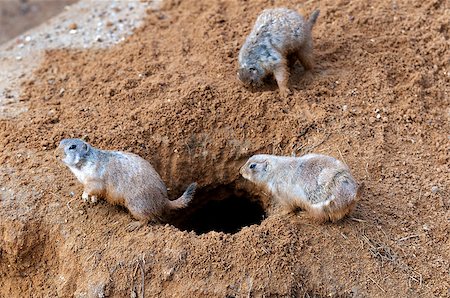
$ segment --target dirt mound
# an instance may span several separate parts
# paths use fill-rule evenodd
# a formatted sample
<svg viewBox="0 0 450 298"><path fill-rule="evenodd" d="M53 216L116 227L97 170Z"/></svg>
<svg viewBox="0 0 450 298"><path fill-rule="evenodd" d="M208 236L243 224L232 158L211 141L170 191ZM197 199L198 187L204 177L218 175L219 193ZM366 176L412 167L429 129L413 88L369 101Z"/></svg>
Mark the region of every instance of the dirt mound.
<svg viewBox="0 0 450 298"><path fill-rule="evenodd" d="M29 111L12 119L0 121L1 163L0 296L126 296L145 293L147 297L336 296L369 297L448 296L450 262L449 135L449 51L448 10L444 1L405 2L321 1L321 14L313 32L317 65L313 72L304 72L299 64L293 66L290 81L293 96L281 99L274 81L259 91L245 90L236 79L237 54L256 17L263 7L284 5L308 13L317 7L311 2L295 5L290 1L167 1L163 11L150 11L146 24L125 42L111 49L82 51L51 50L32 81L25 84L21 100L29 104ZM126 211L102 202L91 207L80 201L82 189L70 172L53 158L53 149L63 137L83 137L96 147L130 151L139 154L153 164L169 188L170 198L178 197L191 181L198 181L200 188L191 206L180 212L166 225L147 226L134 233L127 233L124 228L131 220ZM325 153L346 161L357 179L365 185L362 198L352 216L336 224L317 225L309 222L302 214L283 216L274 212L266 195L239 177L238 168L252 153L304 154L309 152Z"/></svg>

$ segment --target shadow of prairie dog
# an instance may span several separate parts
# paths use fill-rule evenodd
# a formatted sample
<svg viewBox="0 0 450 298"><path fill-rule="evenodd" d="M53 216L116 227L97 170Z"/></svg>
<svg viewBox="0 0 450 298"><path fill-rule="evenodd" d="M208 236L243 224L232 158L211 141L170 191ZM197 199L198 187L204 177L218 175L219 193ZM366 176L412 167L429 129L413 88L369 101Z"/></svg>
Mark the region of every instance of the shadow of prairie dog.
<svg viewBox="0 0 450 298"><path fill-rule="evenodd" d="M295 10L284 8L265 9L258 17L252 30L239 52L238 60L239 64L238 79L247 86L261 86L265 77L273 74L276 80L282 96L287 96L290 92L288 85L289 74L288 63L288 55L291 55L298 59L306 70L313 69L313 45L311 32L319 14L319 10L315 10L307 21Z"/></svg>
<svg viewBox="0 0 450 298"><path fill-rule="evenodd" d="M98 197L102 197L109 203L127 208L133 217L138 220L129 224L126 229L130 231L141 227L151 221L161 221L166 213L171 210L183 208L190 202L193 197L197 184L191 183L181 197L173 201L169 201L166 187L160 176L147 161L135 154L126 152L101 150L93 147L80 139L64 139L60 143L56 154L84 186L84 191L81 198L86 201L96 202Z"/></svg>
<svg viewBox="0 0 450 298"><path fill-rule="evenodd" d="M351 212L358 198L358 185L350 173L346 165L333 157L317 154L308 154L301 157L292 157L261 154L251 157L239 171L244 178L253 182L272 194L273 198L284 209L289 212L299 208L306 210L310 217L319 222L332 221L337 221Z"/></svg>

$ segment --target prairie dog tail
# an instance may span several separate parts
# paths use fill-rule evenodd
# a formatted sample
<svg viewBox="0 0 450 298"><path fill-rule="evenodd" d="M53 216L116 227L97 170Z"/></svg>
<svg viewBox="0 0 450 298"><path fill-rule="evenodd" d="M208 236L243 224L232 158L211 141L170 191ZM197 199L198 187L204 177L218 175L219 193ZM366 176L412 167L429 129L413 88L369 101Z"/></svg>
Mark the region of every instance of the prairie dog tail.
<svg viewBox="0 0 450 298"><path fill-rule="evenodd" d="M173 210L178 209L180 209L186 207L193 197L194 196L197 185L197 183L195 182L189 185L181 197L176 200L170 201L169 204L169 208Z"/></svg>
<svg viewBox="0 0 450 298"><path fill-rule="evenodd" d="M327 188L330 193L329 200L326 204L311 211L313 216L318 222L330 221L334 222L339 220L351 212L359 198L361 194L361 188L351 176L346 171L340 171L334 176L333 181Z"/></svg>
<svg viewBox="0 0 450 298"><path fill-rule="evenodd" d="M312 28L316 22L318 17L320 13L320 11L321 10L317 9L313 11L308 20L308 23L311 30Z"/></svg>

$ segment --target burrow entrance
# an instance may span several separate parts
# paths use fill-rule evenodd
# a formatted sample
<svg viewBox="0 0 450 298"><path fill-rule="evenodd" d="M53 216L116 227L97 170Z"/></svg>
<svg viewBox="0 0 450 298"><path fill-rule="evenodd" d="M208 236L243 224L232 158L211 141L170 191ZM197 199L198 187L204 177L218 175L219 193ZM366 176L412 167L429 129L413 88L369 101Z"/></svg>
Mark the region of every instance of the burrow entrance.
<svg viewBox="0 0 450 298"><path fill-rule="evenodd" d="M194 199L189 206L181 212L183 215L173 219L171 222L177 228L184 231L193 231L197 234L201 234L213 231L233 234L239 232L243 227L261 223L266 216L260 197L249 192L244 189L237 189L234 183L226 185L221 185L197 189Z"/></svg>

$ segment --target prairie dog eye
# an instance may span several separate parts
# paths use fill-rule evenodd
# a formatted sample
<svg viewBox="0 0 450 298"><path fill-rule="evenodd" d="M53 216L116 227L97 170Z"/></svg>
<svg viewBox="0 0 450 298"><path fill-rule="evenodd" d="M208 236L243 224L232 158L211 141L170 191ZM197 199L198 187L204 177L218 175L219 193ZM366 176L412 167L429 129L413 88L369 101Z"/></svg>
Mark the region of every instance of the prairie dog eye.
<svg viewBox="0 0 450 298"><path fill-rule="evenodd" d="M253 169L257 166L255 165L257 164L254 163L250 164L249 168L252 169Z"/></svg>
<svg viewBox="0 0 450 298"><path fill-rule="evenodd" d="M73 150L76 149L76 145L74 144L70 146L69 149L69 150Z"/></svg>

